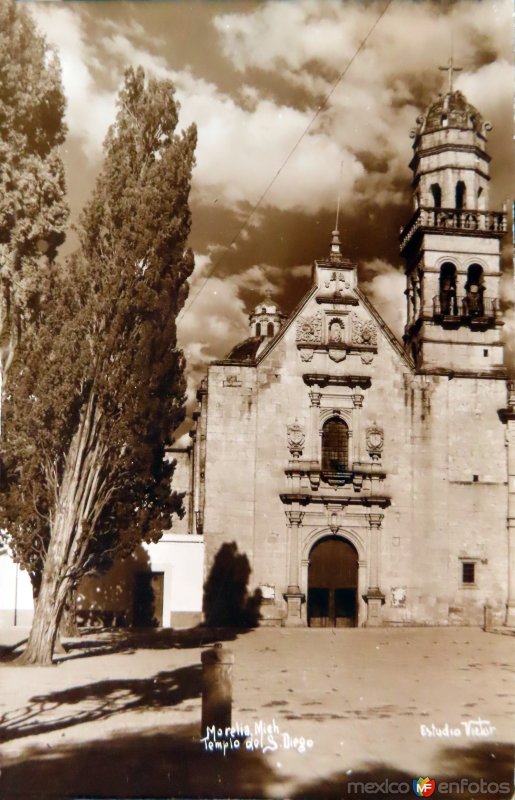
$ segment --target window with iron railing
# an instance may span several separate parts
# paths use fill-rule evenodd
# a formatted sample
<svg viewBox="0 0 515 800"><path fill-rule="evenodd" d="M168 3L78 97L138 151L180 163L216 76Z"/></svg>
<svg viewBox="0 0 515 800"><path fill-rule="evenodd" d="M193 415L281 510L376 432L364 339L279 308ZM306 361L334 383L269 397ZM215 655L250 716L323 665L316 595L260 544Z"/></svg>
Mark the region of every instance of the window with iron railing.
<svg viewBox="0 0 515 800"><path fill-rule="evenodd" d="M433 315L436 317L449 317L489 319L496 317L498 309L498 303L496 298L490 298L486 297L480 292L469 291L466 296L451 297L450 295L445 296L441 293L433 298Z"/></svg>

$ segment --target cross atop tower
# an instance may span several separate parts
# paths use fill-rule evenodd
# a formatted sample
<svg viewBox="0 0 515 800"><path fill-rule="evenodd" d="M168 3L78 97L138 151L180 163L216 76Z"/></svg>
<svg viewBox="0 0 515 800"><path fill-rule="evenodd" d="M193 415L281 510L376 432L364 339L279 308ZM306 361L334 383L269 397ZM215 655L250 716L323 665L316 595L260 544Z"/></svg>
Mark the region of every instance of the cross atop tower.
<svg viewBox="0 0 515 800"><path fill-rule="evenodd" d="M444 67L440 66L438 70L444 71L448 71L448 76L449 84L448 93L452 93L453 89L453 73L456 72L462 71L462 67L455 67L453 64L453 59L452 54L448 61L448 65Z"/></svg>

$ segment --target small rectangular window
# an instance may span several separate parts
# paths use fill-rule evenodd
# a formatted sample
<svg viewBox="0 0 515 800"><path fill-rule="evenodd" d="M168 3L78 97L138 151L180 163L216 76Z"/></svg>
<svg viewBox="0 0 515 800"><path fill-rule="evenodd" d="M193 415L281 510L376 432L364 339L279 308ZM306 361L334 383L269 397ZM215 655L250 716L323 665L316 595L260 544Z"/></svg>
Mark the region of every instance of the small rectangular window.
<svg viewBox="0 0 515 800"><path fill-rule="evenodd" d="M479 480L479 475L475 474L473 476L473 482L478 482Z"/></svg>
<svg viewBox="0 0 515 800"><path fill-rule="evenodd" d="M483 351L483 355L484 357L488 357L489 353L488 349L484 349Z"/></svg>
<svg viewBox="0 0 515 800"><path fill-rule="evenodd" d="M462 584L475 584L475 562L462 562Z"/></svg>

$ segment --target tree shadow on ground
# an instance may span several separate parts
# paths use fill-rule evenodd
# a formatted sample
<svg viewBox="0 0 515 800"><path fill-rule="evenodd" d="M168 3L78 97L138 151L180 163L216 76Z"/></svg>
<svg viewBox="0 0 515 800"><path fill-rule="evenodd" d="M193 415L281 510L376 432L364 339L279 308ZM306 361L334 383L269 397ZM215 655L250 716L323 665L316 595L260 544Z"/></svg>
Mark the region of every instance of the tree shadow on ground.
<svg viewBox="0 0 515 800"><path fill-rule="evenodd" d="M204 588L203 608L207 626L247 628L257 627L260 617L260 607L262 599L260 590L256 589L253 594L249 595L247 586L251 571L250 563L246 555L238 552L237 542L223 544L216 555Z"/></svg>
<svg viewBox="0 0 515 800"><path fill-rule="evenodd" d="M206 751L199 740L199 725L189 725L115 735L107 739L66 746L32 748L13 758L4 761L0 778L0 796L14 800L52 800L81 797L96 798L248 798L284 797L280 786L286 779L277 774L269 761L259 752L246 751L242 742L239 750L230 750L225 754ZM436 781L435 796L458 800L475 800L479 797L510 799L513 786L513 746L501 743L486 742L459 748L443 748L439 763L448 765L429 777ZM352 797L356 799L399 800L414 795L412 781L427 774L416 775L381 762L349 772L338 772L300 787L288 796L295 800L319 800ZM456 785L440 795L437 787L443 780ZM487 790L477 790L480 779L490 784ZM460 783L465 778L470 781L470 789ZM377 784L373 789L359 787L370 783ZM497 790L491 786L494 781L501 785ZM404 784L400 789L391 783Z"/></svg>
<svg viewBox="0 0 515 800"><path fill-rule="evenodd" d="M28 641L28 638L24 638L18 642L11 645L4 645L0 646L0 662L10 662L15 660L20 654L20 649L26 645Z"/></svg>
<svg viewBox="0 0 515 800"><path fill-rule="evenodd" d="M50 749L36 748L24 751L23 755L4 763L0 777L0 796L14 800L52 800L81 797L94 798L210 798L216 797L257 798L268 796L268 785L278 780L273 769L260 753L246 751L243 744L238 751L232 750L227 754L206 751L199 740L199 725L164 728L158 731L121 734L104 740L77 745L54 747Z"/></svg>
<svg viewBox="0 0 515 800"><path fill-rule="evenodd" d="M0 716L0 743L11 740L67 728L80 724L105 719L115 715L139 710L162 709L178 705L184 700L200 697L202 689L201 668L198 664L166 672L162 672L145 679L110 679L32 697L26 706L7 712Z"/></svg>
<svg viewBox="0 0 515 800"><path fill-rule="evenodd" d="M468 746L442 748L438 756L438 774L424 772L416 775L383 763L366 764L361 768L335 773L299 787L293 795L292 800L340 800L348 797L357 800L373 797L379 800L400 800L415 794L412 785L414 779L429 777L436 782L435 796L453 800L476 800L481 797L510 799L513 792L513 778L515 747L510 744L495 742L481 742ZM444 781L451 784L446 792L438 791L439 784ZM482 780L491 786L481 788L478 783ZM399 787L399 783L408 784L409 788ZM470 786L461 783L464 778ZM497 790L492 784L497 784Z"/></svg>
<svg viewBox="0 0 515 800"><path fill-rule="evenodd" d="M86 628L81 630L81 638L65 640L63 644L64 654L54 654L54 664L77 659L119 653L129 654L141 650L202 648L220 641L232 641L245 631L241 629L217 628L200 625L193 628L181 630L165 629L152 629ZM0 648L0 663L10 663L19 656L21 647L26 643L26 639L16 645Z"/></svg>

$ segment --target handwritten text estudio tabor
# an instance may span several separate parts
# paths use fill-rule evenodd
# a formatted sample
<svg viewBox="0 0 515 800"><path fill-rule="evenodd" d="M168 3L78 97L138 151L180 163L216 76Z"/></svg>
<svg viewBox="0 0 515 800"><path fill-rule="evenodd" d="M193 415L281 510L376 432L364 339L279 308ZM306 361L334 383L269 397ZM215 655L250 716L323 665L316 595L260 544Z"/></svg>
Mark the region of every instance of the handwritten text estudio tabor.
<svg viewBox="0 0 515 800"><path fill-rule="evenodd" d="M314 740L300 736L293 736L289 733L281 731L274 718L270 724L260 720L255 722L253 727L236 723L232 727L218 728L214 725L206 727L206 735L200 740L205 750L211 752L221 752L224 756L228 751L244 749L248 751L259 750L264 753L276 751L280 749L287 750L295 750L300 753L304 753L314 747Z"/></svg>

